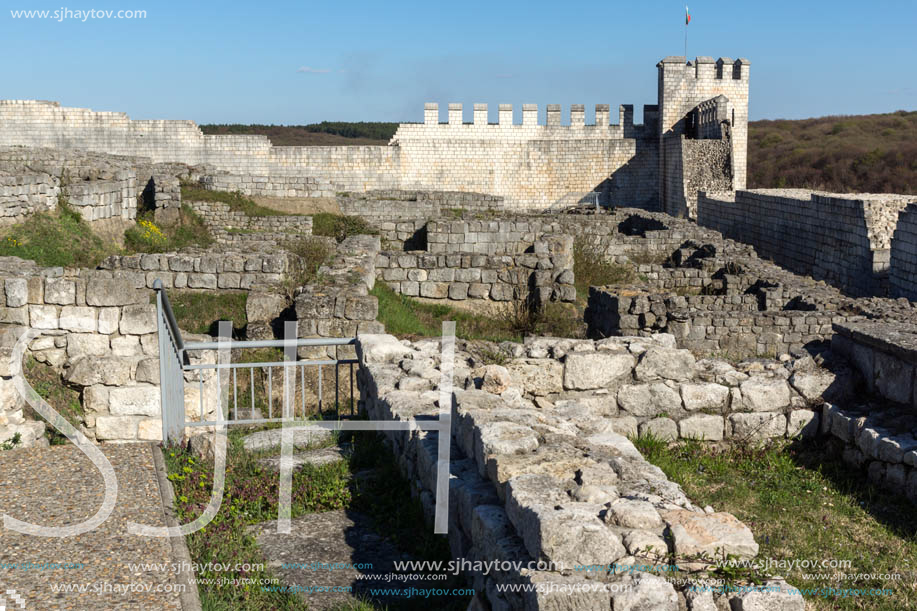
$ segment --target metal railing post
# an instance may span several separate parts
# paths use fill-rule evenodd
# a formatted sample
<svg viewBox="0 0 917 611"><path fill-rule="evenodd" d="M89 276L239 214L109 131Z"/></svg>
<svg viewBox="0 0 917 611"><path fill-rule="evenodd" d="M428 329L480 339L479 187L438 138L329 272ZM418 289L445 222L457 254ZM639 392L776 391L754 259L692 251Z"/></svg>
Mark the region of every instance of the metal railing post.
<svg viewBox="0 0 917 611"><path fill-rule="evenodd" d="M184 433L184 378L182 365L183 345L181 336L174 318L168 298L164 291L161 280L155 279L153 287L156 293L158 342L159 346L162 433L164 443L180 442Z"/></svg>

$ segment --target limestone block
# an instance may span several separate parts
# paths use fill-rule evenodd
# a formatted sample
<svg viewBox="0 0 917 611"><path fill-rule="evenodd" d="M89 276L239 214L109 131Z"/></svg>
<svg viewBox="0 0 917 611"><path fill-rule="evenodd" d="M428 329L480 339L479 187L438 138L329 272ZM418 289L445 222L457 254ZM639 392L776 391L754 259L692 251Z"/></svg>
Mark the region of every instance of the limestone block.
<svg viewBox="0 0 917 611"><path fill-rule="evenodd" d="M730 437L748 440L761 440L783 436L787 429L787 420L785 415L781 413L738 413L729 415L728 420L730 432Z"/></svg>
<svg viewBox="0 0 917 611"><path fill-rule="evenodd" d="M679 610L678 597L673 585L661 577L647 573L642 573L632 576L627 576L620 582L622 587L612 593L612 608L616 611L642 611L651 609L655 611L675 611Z"/></svg>
<svg viewBox="0 0 917 611"><path fill-rule="evenodd" d="M73 331L79 333L91 333L97 331L96 314L97 308L73 306L66 306L61 309L60 318L60 328L66 330Z"/></svg>
<svg viewBox="0 0 917 611"><path fill-rule="evenodd" d="M675 421L666 417L659 417L643 423L639 426L639 431L641 435L651 435L658 439L666 441L675 441L678 437L678 427Z"/></svg>
<svg viewBox="0 0 917 611"><path fill-rule="evenodd" d="M158 385L160 382L160 364L158 358L147 358L138 362L135 376L136 382L148 383Z"/></svg>
<svg viewBox="0 0 917 611"><path fill-rule="evenodd" d="M771 579L764 583L760 588L745 592L731 598L730 602L732 611L805 611L806 607L803 597L799 590L791 587L783 579Z"/></svg>
<svg viewBox="0 0 917 611"><path fill-rule="evenodd" d="M627 528L647 530L654 530L662 525L662 519L653 504L646 501L635 499L619 498L611 503L605 514L605 519L608 523Z"/></svg>
<svg viewBox="0 0 917 611"><path fill-rule="evenodd" d="M139 337L134 335L120 336L111 338L111 347L113 355L117 357L130 357L142 355L142 352Z"/></svg>
<svg viewBox="0 0 917 611"><path fill-rule="evenodd" d="M913 389L914 367L892 356L876 351L874 367L875 385L877 391L883 396L895 402L907 404L911 403Z"/></svg>
<svg viewBox="0 0 917 611"><path fill-rule="evenodd" d="M110 351L109 336L103 335L83 333L69 335L67 342L67 353L70 358L74 359L85 356L94 356L98 357L108 355Z"/></svg>
<svg viewBox="0 0 917 611"><path fill-rule="evenodd" d="M788 422L787 433L788 437L794 437L799 435L805 438L811 438L817 436L819 429L819 422L820 418L818 412L801 409L790 411Z"/></svg>
<svg viewBox="0 0 917 611"><path fill-rule="evenodd" d="M757 555L759 547L755 541L751 530L731 514L725 512L705 514L682 510L661 511L661 517L665 522L673 540L675 554L679 557L693 557L704 554L712 558L719 554L732 554L740 558L752 558Z"/></svg>
<svg viewBox="0 0 917 611"><path fill-rule="evenodd" d="M144 419L138 422L138 433L137 438L141 440L158 441L162 441L163 437L162 422L160 418Z"/></svg>
<svg viewBox="0 0 917 611"><path fill-rule="evenodd" d="M71 305L75 303L76 293L75 281L71 280L59 278L48 278L45 282L44 299L46 303L60 305Z"/></svg>
<svg viewBox="0 0 917 611"><path fill-rule="evenodd" d="M729 395L729 388L712 382L710 383L686 383L681 385L680 390L685 409L690 411L705 410L720 410L726 405Z"/></svg>
<svg viewBox="0 0 917 611"><path fill-rule="evenodd" d="M369 364L390 362L401 359L405 355L412 351L400 342L394 337L390 335L380 334L363 334L358 337L357 342L357 349L362 364Z"/></svg>
<svg viewBox="0 0 917 611"><path fill-rule="evenodd" d="M6 278L5 283L6 305L12 308L16 308L24 306L28 304L28 281L24 278Z"/></svg>
<svg viewBox="0 0 917 611"><path fill-rule="evenodd" d="M57 329L59 325L59 311L57 307L52 305L29 305L29 323L32 328L39 329Z"/></svg>
<svg viewBox="0 0 917 611"><path fill-rule="evenodd" d="M761 376L754 376L740 384L743 403L746 408L756 412L773 411L779 410L789 405L790 401L790 391L787 383L784 379Z"/></svg>
<svg viewBox="0 0 917 611"><path fill-rule="evenodd" d="M723 439L724 433L724 418L720 416L699 414L680 420L678 423L679 433L682 438L689 439L695 439L707 441L719 441Z"/></svg>
<svg viewBox="0 0 917 611"><path fill-rule="evenodd" d="M591 353L593 354L568 354L564 360L564 372L563 385L566 390L586 390L604 388L611 386L630 377L635 361L633 356L628 354Z"/></svg>
<svg viewBox="0 0 917 611"><path fill-rule="evenodd" d="M445 282L436 282L428 281L420 283L420 296L423 297L437 299L443 299L448 298L449 284Z"/></svg>
<svg viewBox="0 0 917 611"><path fill-rule="evenodd" d="M670 414L679 410L682 406L681 398L677 390L669 387L663 382L652 382L654 383L621 386L617 394L617 400L619 408L635 416L654 416L665 413Z"/></svg>
<svg viewBox="0 0 917 611"><path fill-rule="evenodd" d="M563 391L564 366L559 362L553 359L515 359L505 366L512 379L512 386L522 389L527 393L537 396L542 396Z"/></svg>
<svg viewBox="0 0 917 611"><path fill-rule="evenodd" d="M151 304L147 305L133 305L125 306L122 310L119 326L119 330L122 335L141 335L155 332L157 328L156 309L156 305Z"/></svg>
<svg viewBox="0 0 917 611"><path fill-rule="evenodd" d="M131 368L131 363L116 357L106 357L102 358L92 357L82 357L75 361L65 375L68 382L80 386L91 386L97 384L104 384L112 386L120 386L125 384L130 380Z"/></svg>
<svg viewBox="0 0 917 611"><path fill-rule="evenodd" d="M104 334L111 334L118 331L120 318L120 308L116 307L98 308L98 332Z"/></svg>
<svg viewBox="0 0 917 611"><path fill-rule="evenodd" d="M160 415L160 388L153 386L124 386L110 389L109 394L109 409L112 415L132 415L155 416Z"/></svg>
<svg viewBox="0 0 917 611"><path fill-rule="evenodd" d="M694 373L695 358L689 350L668 349L652 347L643 354L635 370L636 379L640 381L648 381L662 379L675 380L679 381L691 378Z"/></svg>
<svg viewBox="0 0 917 611"><path fill-rule="evenodd" d="M606 564L624 556L626 551L619 537L597 518L602 506L589 503L572 503L557 481L546 475L530 474L511 478L507 483L507 514L522 539L529 554L535 558L544 558L564 566Z"/></svg>
<svg viewBox="0 0 917 611"><path fill-rule="evenodd" d="M111 416L101 415L96 418L96 437L100 440L132 440L137 438L139 424L144 418L140 416L121 416L113 415Z"/></svg>
<svg viewBox="0 0 917 611"><path fill-rule="evenodd" d="M83 407L88 411L100 413L107 413L109 402L109 387L100 384L86 387L83 392Z"/></svg>
<svg viewBox="0 0 917 611"><path fill-rule="evenodd" d="M86 301L89 306L117 306L148 303L149 299L149 291L136 289L130 280L117 278L91 277L88 282L86 292Z"/></svg>

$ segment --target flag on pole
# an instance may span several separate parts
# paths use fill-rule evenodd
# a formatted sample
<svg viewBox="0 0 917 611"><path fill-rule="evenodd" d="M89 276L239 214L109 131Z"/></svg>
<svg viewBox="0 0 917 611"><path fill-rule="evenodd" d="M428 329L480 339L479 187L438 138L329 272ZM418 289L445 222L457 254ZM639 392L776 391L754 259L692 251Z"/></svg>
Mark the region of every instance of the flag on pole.
<svg viewBox="0 0 917 611"><path fill-rule="evenodd" d="M685 8L686 12L686 23L685 21L686 26L690 23L691 19L691 16L689 12L688 6L686 4Z"/></svg>

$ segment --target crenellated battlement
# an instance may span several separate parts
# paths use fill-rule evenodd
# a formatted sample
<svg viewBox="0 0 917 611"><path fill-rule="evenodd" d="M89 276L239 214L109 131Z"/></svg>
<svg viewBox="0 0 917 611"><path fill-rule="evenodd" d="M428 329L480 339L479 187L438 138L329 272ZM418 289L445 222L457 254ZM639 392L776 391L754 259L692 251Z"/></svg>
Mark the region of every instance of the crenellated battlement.
<svg viewBox="0 0 917 611"><path fill-rule="evenodd" d="M686 61L685 56L669 56L657 63L657 68L661 68L666 71L683 71L685 77L701 80L727 80L748 81L750 62L747 58L740 58L735 60L725 57L721 57L717 59L707 56L697 56L694 61Z"/></svg>
<svg viewBox="0 0 917 611"><path fill-rule="evenodd" d="M487 127L511 128L532 127L571 130L588 128L628 129L636 127L633 122L634 108L632 104L620 105L617 124L611 124L610 106L606 104L595 104L595 123L585 124L585 104L572 104L569 108L567 116L569 122L564 124L561 104L546 104L545 123L539 123L539 108L537 104L523 104L521 110L521 122L516 124L513 104L498 104L498 123L489 123L488 103L474 103L473 108L473 120L470 124L463 121L463 103L448 103L447 122L440 121L439 104L435 102L429 102L424 104L424 118L423 127L460 127L464 129ZM645 105L643 115L655 117L657 105ZM416 128L419 124L401 124L399 132L404 128Z"/></svg>

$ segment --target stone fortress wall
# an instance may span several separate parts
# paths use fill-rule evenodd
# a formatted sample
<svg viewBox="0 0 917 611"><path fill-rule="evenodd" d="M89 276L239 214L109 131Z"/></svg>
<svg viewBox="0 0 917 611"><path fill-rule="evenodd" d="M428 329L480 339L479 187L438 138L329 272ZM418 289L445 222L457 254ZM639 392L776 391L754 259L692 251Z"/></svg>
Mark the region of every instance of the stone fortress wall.
<svg viewBox="0 0 917 611"><path fill-rule="evenodd" d="M689 135L710 139L718 130L708 124L723 115L734 123L731 130L738 187L744 186L748 60L708 62L706 57L687 64L683 58L667 58L659 64L659 104L644 106L644 125L633 124L633 105L620 105L616 124L611 124L609 105L596 104L595 125L586 125L584 105L572 105L569 125L562 125L560 105L547 105L545 125L539 124L537 104L523 104L520 124L515 123L511 105L499 105L497 124L489 124L487 105L475 103L472 124L464 123L461 104L449 104L448 123L440 123L438 104L426 104L423 124L402 124L387 146L274 147L265 136L205 136L192 121L131 120L126 114L60 106L57 102L30 100L0 100L0 144L84 150L147 158L153 163L176 162L191 166L206 165L213 169L203 180L213 188L239 190L249 195L292 197L332 197L339 193L392 189L478 192L503 198L504 208L537 210L574 204L598 190L602 203L660 209L661 195L673 189L682 193L684 156L668 161L668 155L660 154L667 138L685 134L682 116L703 103L703 128ZM711 99L727 96L711 113Z"/></svg>
<svg viewBox="0 0 917 611"><path fill-rule="evenodd" d="M699 193L697 224L715 229L727 237L754 246L758 254L796 273L827 281L856 296L885 295L888 291L893 249L898 253L895 285L899 291L915 278L915 269L907 266L905 252L913 252L914 236L905 225L896 235L899 214L909 203L917 201L917 196L886 194L828 194L795 189L762 189L710 194ZM892 296L907 295L901 292Z"/></svg>

